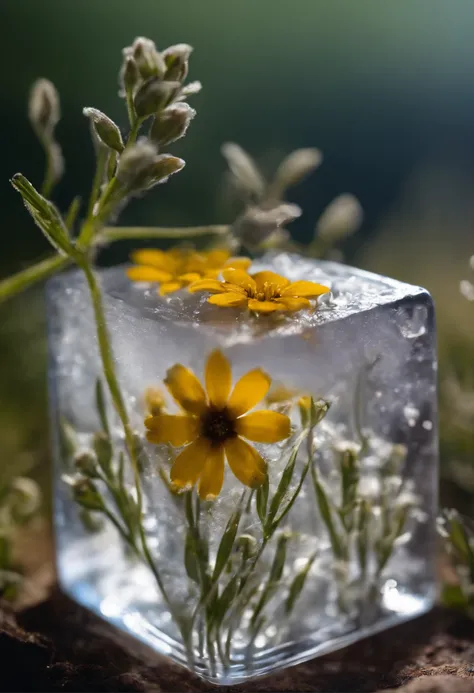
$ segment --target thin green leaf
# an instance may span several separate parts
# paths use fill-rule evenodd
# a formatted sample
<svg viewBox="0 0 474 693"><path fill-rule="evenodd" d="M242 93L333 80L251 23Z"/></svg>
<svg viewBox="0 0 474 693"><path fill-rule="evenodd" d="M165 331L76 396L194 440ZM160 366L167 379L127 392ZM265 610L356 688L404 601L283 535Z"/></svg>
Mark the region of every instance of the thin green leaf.
<svg viewBox="0 0 474 693"><path fill-rule="evenodd" d="M352 450L348 449L342 452L340 458L341 482L341 500L340 517L343 525L347 532L351 532L354 524L354 513L356 506L357 489L359 481L359 472L356 453Z"/></svg>
<svg viewBox="0 0 474 693"><path fill-rule="evenodd" d="M315 552L308 560L305 566L295 577L290 585L289 592L285 605L285 610L288 615L293 608L304 587L307 577L315 559L317 554Z"/></svg>
<svg viewBox="0 0 474 693"><path fill-rule="evenodd" d="M117 477L119 486L120 489L124 489L124 476L125 458L124 453L121 451L119 454L118 473Z"/></svg>
<svg viewBox="0 0 474 693"><path fill-rule="evenodd" d="M214 570L212 576L212 581L215 582L221 574L232 552L242 513L242 509L244 501L245 491L244 491L239 501L237 508L230 516L221 539L218 549L216 559Z"/></svg>
<svg viewBox="0 0 474 693"><path fill-rule="evenodd" d="M366 576L367 568L369 533L370 506L367 500L362 500L359 507L357 534L357 551L360 569L362 577Z"/></svg>
<svg viewBox="0 0 474 693"><path fill-rule="evenodd" d="M95 391L96 406L99 417L103 431L110 437L110 432L107 415L103 388L101 379L97 378L96 382Z"/></svg>
<svg viewBox="0 0 474 693"><path fill-rule="evenodd" d="M197 552L194 535L192 529L188 529L186 534L184 560L185 568L189 578L200 585L199 559L198 561Z"/></svg>
<svg viewBox="0 0 474 693"><path fill-rule="evenodd" d="M300 480L291 498L279 516L275 520L270 528L270 536L280 524L284 517L288 514L300 493L302 487L310 467L311 463L311 459L309 456L306 462L301 475Z"/></svg>
<svg viewBox="0 0 474 693"><path fill-rule="evenodd" d="M262 526L265 525L267 508L269 491L269 479L267 474L264 482L261 486L257 488L256 493L256 505L257 513L262 524Z"/></svg>
<svg viewBox="0 0 474 693"><path fill-rule="evenodd" d="M65 224L67 229L72 232L79 213L81 204L81 200L80 196L75 196L71 202L65 216Z"/></svg>
<svg viewBox="0 0 474 693"><path fill-rule="evenodd" d="M303 438L300 436L293 449L290 455L281 477L276 491L271 501L269 511L266 520L266 528L270 527L276 515L292 481L297 455Z"/></svg>
<svg viewBox="0 0 474 693"><path fill-rule="evenodd" d="M51 244L57 251L66 256L70 256L74 254L74 248L70 242L68 230L60 214L55 205L41 195L27 179L20 173L14 175L11 181L14 188L21 194L24 203L33 219Z"/></svg>
<svg viewBox="0 0 474 693"><path fill-rule="evenodd" d="M217 628L219 628L229 609L233 604L234 600L237 595L240 577L240 573L235 573L230 579L221 594L215 605L213 615L213 625Z"/></svg>
<svg viewBox="0 0 474 693"><path fill-rule="evenodd" d="M313 464L312 472L313 484L317 502L321 517L327 529L335 557L340 559L344 557L344 552L341 540L339 537L334 525L330 504L324 487L317 477Z"/></svg>
<svg viewBox="0 0 474 693"><path fill-rule="evenodd" d="M251 620L252 629L255 629L262 611L277 589L282 576L286 559L286 547L289 537L287 534L282 534L279 538L267 583L254 610Z"/></svg>

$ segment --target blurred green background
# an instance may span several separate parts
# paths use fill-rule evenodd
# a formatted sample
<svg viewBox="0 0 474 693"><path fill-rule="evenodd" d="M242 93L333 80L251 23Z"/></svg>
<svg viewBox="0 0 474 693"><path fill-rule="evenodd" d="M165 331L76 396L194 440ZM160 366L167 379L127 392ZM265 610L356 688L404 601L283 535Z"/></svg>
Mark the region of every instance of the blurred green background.
<svg viewBox="0 0 474 693"><path fill-rule="evenodd" d="M429 287L437 300L443 373L462 371L460 380L472 365L473 306L459 295L459 281L469 273L467 262L474 249L474 41L474 3L470 0L447 0L381 2L377 0L242 0L238 3L209 0L177 2L155 0L63 2L56 0L2 0L0 7L0 131L3 137L0 164L1 237L0 272L3 277L48 254L47 244L29 218L7 179L18 170L40 185L44 159L26 118L26 104L30 84L41 75L52 80L61 93L63 117L56 132L66 156L67 175L58 187L56 200L64 208L76 193L87 194L94 159L82 107L95 105L123 126L127 122L122 102L117 98L117 75L122 49L138 35L150 36L160 49L178 41L193 44L190 78L202 80L204 89L191 103L199 111L186 138L171 149L188 162L183 172L142 200L132 202L120 223L171 225L220 223L232 220L221 190L225 166L219 150L225 140L237 141L269 169L282 155L297 147L318 146L325 160L315 175L291 192L291 199L302 206L305 214L293 226L296 238L309 240L317 216L334 196L345 191L356 194L365 210L364 228L346 244L347 261ZM41 291L34 290L0 307L0 452L3 468L17 471L48 459L45 381L44 312ZM107 262L123 260L129 248L117 246L105 257ZM463 442L462 455L473 458L472 433L470 445ZM453 405L448 405L443 416L451 416Z"/></svg>

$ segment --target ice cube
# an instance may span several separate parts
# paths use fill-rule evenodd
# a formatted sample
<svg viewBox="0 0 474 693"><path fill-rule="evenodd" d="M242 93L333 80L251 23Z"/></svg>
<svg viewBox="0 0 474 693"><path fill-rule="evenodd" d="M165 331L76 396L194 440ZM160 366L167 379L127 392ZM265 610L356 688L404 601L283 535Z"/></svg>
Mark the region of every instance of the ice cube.
<svg viewBox="0 0 474 693"><path fill-rule="evenodd" d="M219 347L231 362L234 382L247 371L260 366L289 391L330 401L331 407L324 421L314 429L315 458L304 477L307 443L302 444L286 499L302 484L298 497L271 539L267 540L253 499L246 507L237 533L261 552L246 590L255 589L239 621L232 611L221 626L232 633L227 660L218 653L225 648L225 637L216 652L209 652L201 634L191 643L193 668L201 675L218 683L231 683L315 656L425 611L431 606L436 591L434 566L437 475L436 358L433 301L424 289L332 262L317 261L295 255L271 253L254 262L251 271L272 270L294 281L305 279L331 288L312 311L256 317L241 309L220 308L207 303L207 294L190 294L184 290L161 298L153 285L130 283L123 266L99 271L106 317L119 382L134 431L144 436L144 391L150 387L162 387L167 370L177 362L191 368L202 381L207 356ZM101 378L106 390L96 338L96 328L86 282L79 271L71 271L51 280L48 286L52 416L56 447L56 527L59 576L62 586L72 597L177 661L190 664L189 652L150 573L109 523L93 536L86 528L63 475L74 474L73 457L65 455L58 430L67 422L82 442L102 428L95 403L96 381ZM168 597L188 620L202 603L202 575L191 576L184 557L189 536L182 502L164 482L175 451L168 446L145 446L142 474L145 513L143 523L151 557L168 586ZM243 488L227 467L223 491L215 502L201 508L200 530L207 545L210 574L226 522L239 503ZM288 443L258 446L269 467L270 499L277 489L298 431ZM281 530L287 533L285 567L277 584L265 591ZM124 449L123 430L106 391L106 401L117 468L119 451ZM355 496L345 496L342 460L353 451L357 461ZM238 569L237 542L225 572L213 589L218 595ZM296 577L307 569L303 587L288 611L288 597ZM316 491L318 483L328 501L333 534ZM133 499L133 476L127 466L124 477ZM298 407L290 408L294 427L299 425ZM265 597L260 619L254 617L263 593ZM205 628L201 615L193 622L196 630ZM114 513L118 502L107 495ZM178 410L168 395L167 405Z"/></svg>

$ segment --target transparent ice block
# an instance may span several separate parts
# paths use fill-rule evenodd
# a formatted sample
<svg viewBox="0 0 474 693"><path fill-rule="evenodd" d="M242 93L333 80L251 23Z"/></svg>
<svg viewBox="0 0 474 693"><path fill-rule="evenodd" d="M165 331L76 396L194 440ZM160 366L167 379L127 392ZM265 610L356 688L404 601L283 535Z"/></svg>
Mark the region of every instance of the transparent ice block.
<svg viewBox="0 0 474 693"><path fill-rule="evenodd" d="M285 315L280 318L252 317L238 309L219 308L206 303L207 295L192 295L183 290L162 298L151 285L131 284L122 267L99 271L106 316L119 381L133 428L143 438L143 393L149 386L161 386L167 370L175 363L185 364L201 379L206 358L217 346L232 363L234 381L253 367L264 367L275 385L331 403L327 416L312 431L314 458L305 477L307 440L300 448L286 499L304 479L295 501L259 557L245 595L231 607L209 643L203 613L208 606L185 564L186 527L182 499L173 495L161 476L169 470L170 447L143 444L141 476L144 501L143 527L152 560L157 567L171 601L191 624L191 638L186 644L148 566L129 552L111 521L96 522L96 513L85 514L72 499L71 482L77 472L74 461L102 426L95 405L96 378L103 378L89 293L81 272L73 271L50 280L48 287L51 413L55 447L55 522L58 575L62 588L75 600L166 656L215 683L230 684L310 659L427 611L436 597L434 523L437 495L436 349L433 303L428 293L423 289L332 262L316 261L289 254L270 254L253 263L252 272L267 268L294 280L312 280L330 287L331 293L320 298L317 310ZM200 531L206 542L211 573L226 521L238 505L243 488L227 467L223 491L214 503L201 503ZM220 595L239 570L239 549L246 541L255 553L262 544L262 530L253 493L246 501L231 558L213 590ZM296 437L290 441L260 448L268 464L271 499L280 481ZM344 454L357 455L357 485L350 512L341 505ZM115 452L113 464L117 468L119 451L124 448L123 432L106 391L106 405ZM268 586L278 541L285 543L286 555L280 576ZM74 433L76 449L70 453L61 433L65 427ZM292 406L290 415L296 428L299 421L299 408ZM134 494L131 471L125 468L125 482ZM266 588L264 605L256 620L255 612ZM324 498L329 505L330 523L325 515ZM336 538L345 546L342 554Z"/></svg>

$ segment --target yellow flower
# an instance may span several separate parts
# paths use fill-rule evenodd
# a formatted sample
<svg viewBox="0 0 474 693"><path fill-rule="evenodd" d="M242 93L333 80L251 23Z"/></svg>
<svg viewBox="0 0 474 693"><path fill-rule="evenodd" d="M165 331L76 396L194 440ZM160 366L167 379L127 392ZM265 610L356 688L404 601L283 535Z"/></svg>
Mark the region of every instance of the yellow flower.
<svg viewBox="0 0 474 693"><path fill-rule="evenodd" d="M231 257L229 250L217 248L209 251L201 252L200 255L204 258L205 266L204 277L216 278L220 274L223 269L229 268L247 270L252 262L250 258L246 257Z"/></svg>
<svg viewBox="0 0 474 693"><path fill-rule="evenodd" d="M233 268L223 270L222 274L224 281L220 282L215 279L203 279L192 283L189 288L189 292L208 291L213 294L207 301L212 304L225 307L246 307L252 311L266 313L278 311L297 311L310 307L310 298L315 298L330 291L327 287L310 281L299 281L292 283L287 279L273 272L262 271L250 276L245 270Z"/></svg>
<svg viewBox="0 0 474 693"><path fill-rule="evenodd" d="M263 409L248 414L266 395L271 383L270 377L260 368L249 371L236 383L231 393L232 379L231 366L228 360L219 350L214 350L208 358L205 369L205 383L207 394L195 374L179 363L168 370L165 382L171 394L185 413L181 415L161 414L149 417L145 421L148 441L155 444L168 443L176 447L186 446L175 459L170 474L171 482L180 489L192 488L199 481L198 490L201 499L212 500L220 493L224 478L224 460L225 456L233 473L241 483L252 488L260 486L266 478L266 464L260 453L243 438L256 442L269 444L283 440L290 436L290 418L280 413Z"/></svg>
<svg viewBox="0 0 474 693"><path fill-rule="evenodd" d="M127 269L127 275L132 281L157 283L160 285L159 294L165 295L178 290L204 277L217 277L220 271L225 267L237 267L247 269L251 262L250 258L230 258L230 251L217 249L201 253L188 249L174 248L166 251L155 249L145 249L134 251L131 256L135 266Z"/></svg>

